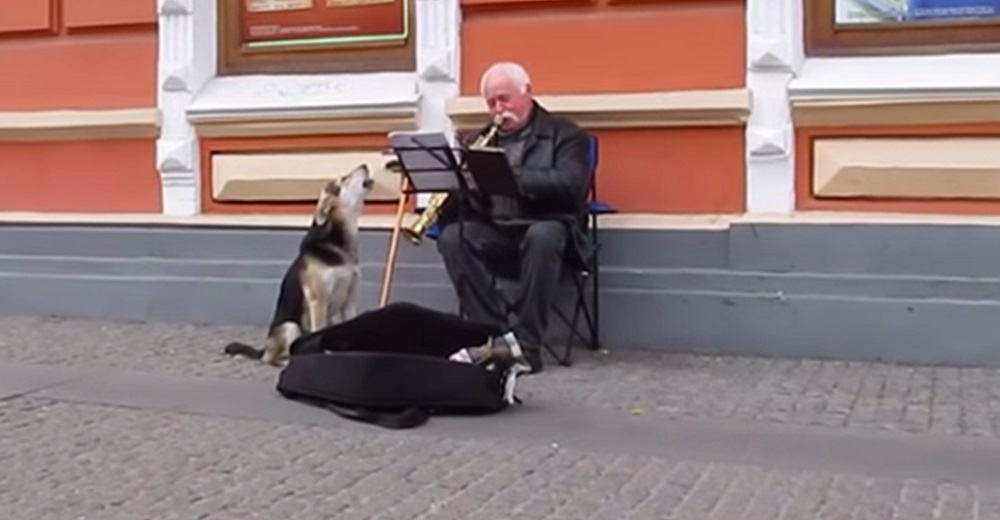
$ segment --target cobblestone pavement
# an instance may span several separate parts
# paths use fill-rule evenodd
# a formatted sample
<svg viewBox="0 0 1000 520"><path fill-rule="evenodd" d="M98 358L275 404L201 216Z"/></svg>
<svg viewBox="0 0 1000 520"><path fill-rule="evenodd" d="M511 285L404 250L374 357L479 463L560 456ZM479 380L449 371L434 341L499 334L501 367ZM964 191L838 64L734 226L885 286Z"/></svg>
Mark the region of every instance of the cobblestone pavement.
<svg viewBox="0 0 1000 520"><path fill-rule="evenodd" d="M544 375L526 379L522 386L525 399L540 394L550 401L576 403L607 408L632 409L681 417L712 417L827 426L994 437L1000 436L1000 370L902 366L882 364L743 358L727 358L620 351L604 356L578 348L578 363L568 370L551 363ZM0 325L0 362L109 367L209 377L272 380L277 370L220 354L227 341L259 342L263 333L261 328L123 323L28 317L2 317Z"/></svg>
<svg viewBox="0 0 1000 520"><path fill-rule="evenodd" d="M600 452L565 446L431 434L423 431L393 432L337 422L334 426L231 418L53 400L29 394L0 401L0 520L294 519L465 520L531 519L732 520L1000 520L1000 482L883 476L877 460L849 472L702 461L685 451L676 458L642 457L628 447ZM760 421L793 425L810 424L837 431L897 430L892 435L948 440L998 436L1000 371L830 362L708 357L623 351L603 355L580 351L580 361L571 370L553 366L542 375L523 379L521 397L592 407L620 409L686 418L716 418L761 428ZM0 362L87 368L113 368L196 377L272 381L278 370L220 354L224 343L235 339L254 343L263 334L258 328L122 323L30 317L0 317Z"/></svg>
<svg viewBox="0 0 1000 520"><path fill-rule="evenodd" d="M282 424L45 401L28 397L0 402L0 517L6 520L141 519L420 519L496 520L506 518L567 520L594 519L804 520L893 519L1000 520L1000 486L967 485L910 479L888 479L813 471L786 471L754 466L700 463L499 442L483 443L411 434L375 433L367 429Z"/></svg>

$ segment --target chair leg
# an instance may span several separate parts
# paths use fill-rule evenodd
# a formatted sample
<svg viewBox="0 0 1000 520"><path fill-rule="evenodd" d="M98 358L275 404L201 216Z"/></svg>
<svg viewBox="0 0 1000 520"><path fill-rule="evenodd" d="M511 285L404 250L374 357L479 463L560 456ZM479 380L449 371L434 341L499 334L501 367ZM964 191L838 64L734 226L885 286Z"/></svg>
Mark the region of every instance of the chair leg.
<svg viewBox="0 0 1000 520"><path fill-rule="evenodd" d="M560 364L568 367L572 365L572 362L569 350L561 356L556 353L554 348L550 345L548 341L542 340L542 348L549 352L556 361ZM512 302L504 296L502 294L501 297L505 310L508 315L516 312L518 305L516 302ZM491 281L493 286L497 287L498 278L494 275ZM558 309L555 309L557 314L563 319L565 318Z"/></svg>
<svg viewBox="0 0 1000 520"><path fill-rule="evenodd" d="M599 288L599 265L595 255L594 267L592 273L592 307L593 315L587 314L586 316L591 335L590 348L596 351L601 349L600 333L599 328L600 318L599 297L600 293Z"/></svg>
<svg viewBox="0 0 1000 520"><path fill-rule="evenodd" d="M574 280L577 285L578 301L577 312L582 312L585 321L587 326L588 337L584 338L582 333L577 332L577 334L583 344L592 350L599 350L599 343L596 326L597 324L596 305L592 303L593 311L588 306L586 300L586 280L591 279L596 270L592 273L586 273ZM578 319L575 315L574 322ZM578 329L574 325L574 331ZM593 283L597 283L595 278Z"/></svg>
<svg viewBox="0 0 1000 520"><path fill-rule="evenodd" d="M569 330L566 341L566 355L568 359L572 354L573 344L574 338L579 338L582 344L586 345L588 342L586 338L583 338L578 329L581 310L586 314L586 311L584 302L578 293L577 301L574 310L573 317L570 323L567 324Z"/></svg>
<svg viewBox="0 0 1000 520"><path fill-rule="evenodd" d="M572 367L572 361L569 347L567 347L566 352L561 356L557 354L554 348L546 340L543 344L544 349L548 351L553 358L561 365L567 367Z"/></svg>
<svg viewBox="0 0 1000 520"><path fill-rule="evenodd" d="M581 311L586 312L583 300L578 292L577 300L575 305L572 319L570 323L568 323L569 331L567 338L567 345L571 345L574 338L579 338L582 344L586 345L588 342L587 338L582 337L578 328Z"/></svg>
<svg viewBox="0 0 1000 520"><path fill-rule="evenodd" d="M553 354L557 359L561 359L560 363L566 366L571 366L572 362L572 357L573 341L574 337L579 338L585 345L587 340L579 332L576 328L578 321L578 313L574 311L574 318L569 320L563 310L553 305L552 310L561 321L567 326L568 330L564 347L565 351L561 358Z"/></svg>

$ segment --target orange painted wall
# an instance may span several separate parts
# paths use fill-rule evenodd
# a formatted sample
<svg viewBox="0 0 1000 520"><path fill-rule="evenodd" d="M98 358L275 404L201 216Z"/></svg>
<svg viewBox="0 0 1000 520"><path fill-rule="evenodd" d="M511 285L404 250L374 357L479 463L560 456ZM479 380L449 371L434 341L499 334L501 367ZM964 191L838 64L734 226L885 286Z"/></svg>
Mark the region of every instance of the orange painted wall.
<svg viewBox="0 0 1000 520"><path fill-rule="evenodd" d="M536 91L547 94L609 92L631 92L742 87L745 81L745 8L743 0L662 0L658 2L619 0L612 3L606 0L562 2L554 0L463 0L462 51L462 95L478 95L480 75L495 61L515 60L529 69Z"/></svg>
<svg viewBox="0 0 1000 520"><path fill-rule="evenodd" d="M99 212L161 212L161 191L158 173L151 165L155 165L155 143L150 140L110 140L106 141L79 141L48 143L0 143L0 177L2 184L0 191L0 211Z"/></svg>
<svg viewBox="0 0 1000 520"><path fill-rule="evenodd" d="M380 151L386 149L389 144L384 134L356 134L352 135L289 137L239 138L225 139L202 139L200 143L201 153L201 200L203 213L243 214L255 213L268 214L309 214L315 207L315 203L306 202L270 203L246 202L223 202L212 200L212 156L219 152L270 153L278 151L300 152L307 151L360 151L367 150ZM386 214L395 213L397 207L395 202L373 202L365 204L364 214ZM414 204L412 199L407 206L408 211L413 209ZM390 161L391 156L387 156L385 160Z"/></svg>
<svg viewBox="0 0 1000 520"><path fill-rule="evenodd" d="M593 132L599 140L598 197L623 212L722 213L743 212L745 185L742 127L725 128L629 129L602 130Z"/></svg>
<svg viewBox="0 0 1000 520"><path fill-rule="evenodd" d="M4 0L0 12L0 111L147 108L156 106L157 33L155 0ZM24 210L41 211L161 212L161 190L155 163L155 143L150 139L135 140L40 143L0 143L0 171L4 184L0 194L0 211Z"/></svg>
<svg viewBox="0 0 1000 520"><path fill-rule="evenodd" d="M745 3L738 0L463 0L461 95L478 97L480 75L493 62L510 60L522 63L529 71L536 94L576 94L738 88L745 85ZM601 141L599 195L621 211L679 213L742 212L745 206L745 178L743 128L707 128L604 130L594 132Z"/></svg>
<svg viewBox="0 0 1000 520"><path fill-rule="evenodd" d="M799 210L922 213L955 214L1000 214L1000 201L953 198L920 200L871 197L846 199L823 199L813 196L812 170L813 160L813 141L818 138L895 137L969 137L1000 136L1000 124L978 124L972 125L881 126L875 127L828 128L797 128L796 135L796 205Z"/></svg>
<svg viewBox="0 0 1000 520"><path fill-rule="evenodd" d="M157 45L155 0L5 0L0 18L0 110L89 109L150 107L156 105Z"/></svg>

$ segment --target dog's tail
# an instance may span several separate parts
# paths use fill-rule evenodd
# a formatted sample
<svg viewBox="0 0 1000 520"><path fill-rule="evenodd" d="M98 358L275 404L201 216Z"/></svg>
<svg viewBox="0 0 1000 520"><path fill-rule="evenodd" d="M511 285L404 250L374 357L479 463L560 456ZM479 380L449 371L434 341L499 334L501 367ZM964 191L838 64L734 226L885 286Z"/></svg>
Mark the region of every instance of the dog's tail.
<svg viewBox="0 0 1000 520"><path fill-rule="evenodd" d="M224 349L225 354L232 356L243 356L254 360L258 360L262 359L264 353L264 349L258 349L244 343L238 342L231 342Z"/></svg>

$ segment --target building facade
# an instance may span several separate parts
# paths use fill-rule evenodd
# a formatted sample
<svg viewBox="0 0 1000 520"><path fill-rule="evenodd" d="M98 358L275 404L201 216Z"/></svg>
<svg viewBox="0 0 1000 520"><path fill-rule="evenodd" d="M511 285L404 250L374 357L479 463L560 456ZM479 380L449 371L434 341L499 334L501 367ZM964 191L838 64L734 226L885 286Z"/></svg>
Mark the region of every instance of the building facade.
<svg viewBox="0 0 1000 520"><path fill-rule="evenodd" d="M599 138L598 194L618 212L601 218L604 240L601 317L605 345L735 353L764 353L1000 364L988 338L995 304L994 215L1000 205L1000 5L992 1L702 0L694 1L566 0L23 0L4 6L0 22L0 209L10 250L34 258L55 233L73 233L52 225L119 223L120 228L88 228L88 233L112 233L120 257L165 254L163 248L176 247L186 259L233 256L250 234L280 263L300 222L326 178L364 161L377 170L377 187L366 210L371 264L384 254L385 230L399 198L398 178L383 169L388 131L420 128L450 132L485 124L485 107L478 96L479 76L491 62L513 60L526 65L542 104L579 122ZM188 319L174 304L152 278L130 279L105 314L133 317ZM224 311L216 321L262 322L270 311L276 274L267 270L250 298L231 284L204 296ZM404 250L396 297L448 303L451 294L439 272L426 281L419 266L437 266L432 246ZM11 264L5 288L39 292L64 290L52 272L39 273ZM147 223L181 223L158 248L125 243ZM54 268L83 292L95 290L100 279L84 264ZM35 304L9 301L0 310L86 314L83 305L48 308L41 297ZM942 351L955 327L984 335ZM69 238L63 256L84 257ZM372 266L371 295L382 269Z"/></svg>

